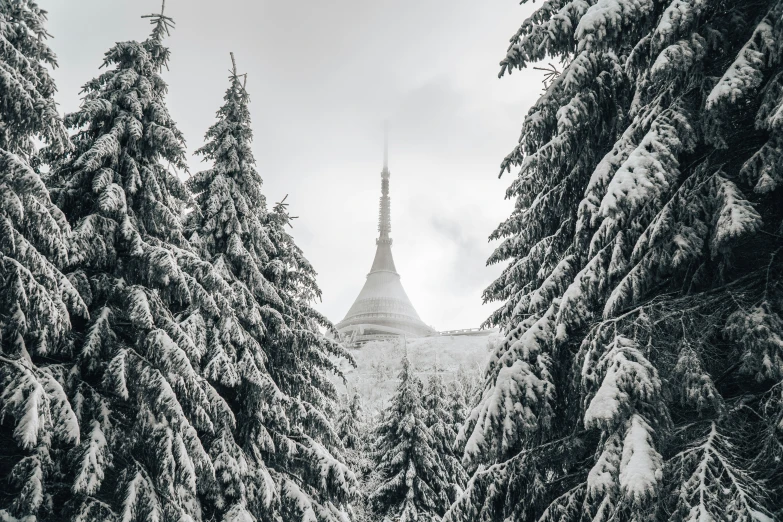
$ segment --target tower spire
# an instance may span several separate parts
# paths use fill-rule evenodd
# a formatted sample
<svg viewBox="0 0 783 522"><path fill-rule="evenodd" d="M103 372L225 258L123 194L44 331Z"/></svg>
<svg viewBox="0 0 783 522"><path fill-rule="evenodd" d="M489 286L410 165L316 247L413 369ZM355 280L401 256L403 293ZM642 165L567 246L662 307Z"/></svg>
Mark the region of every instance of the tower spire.
<svg viewBox="0 0 783 522"><path fill-rule="evenodd" d="M390 237L391 228L390 209L389 183L390 173L388 167L388 121L384 125L385 130L384 145L384 166L381 174L382 182L382 194L380 199L379 220L378 228L379 232L378 244L383 243L391 244L392 241Z"/></svg>

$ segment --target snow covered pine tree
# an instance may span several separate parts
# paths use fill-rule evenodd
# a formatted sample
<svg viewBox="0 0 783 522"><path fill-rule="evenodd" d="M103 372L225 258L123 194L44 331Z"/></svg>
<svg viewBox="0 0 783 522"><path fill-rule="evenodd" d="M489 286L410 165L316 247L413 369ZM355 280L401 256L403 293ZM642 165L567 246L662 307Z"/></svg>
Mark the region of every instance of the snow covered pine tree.
<svg viewBox="0 0 783 522"><path fill-rule="evenodd" d="M201 503L216 493L215 466L207 451L208 443L234 425L232 411L199 369L204 347L180 326L178 314L192 308L209 309L207 287L217 275L205 271L200 280L186 273L180 265L191 266L199 261L182 234L180 212L191 196L173 171L162 163L185 169L184 142L165 106L166 85L158 74L170 55L162 41L173 21L162 14L151 16L154 31L145 42L119 42L106 53L104 63L108 70L84 86L85 98L79 111L66 117L66 125L75 130L73 151L61 159L50 180L53 197L74 226L68 262L68 275L89 307L89 321L75 321L61 372L77 418L82 440L59 469L66 475L60 481L71 490L51 506L55 520L104 521L201 520Z"/></svg>
<svg viewBox="0 0 783 522"><path fill-rule="evenodd" d="M370 494L370 499L377 514L382 517L391 517L402 522L439 520L449 503L447 475L438 454L433 447L436 442L432 433L425 423L426 413L422 403L423 385L412 369L406 355L399 376L400 382L388 408L384 411L384 418L378 429L374 453L383 480L376 490Z"/></svg>
<svg viewBox="0 0 783 522"><path fill-rule="evenodd" d="M468 413L477 402L483 385L483 376L479 367L468 369L460 367L454 380L450 381L448 385L449 409L452 415L452 422L454 427L455 433L458 432L465 421Z"/></svg>
<svg viewBox="0 0 783 522"><path fill-rule="evenodd" d="M341 403L336 426L339 436L346 450L356 450L361 449L363 443L361 430L362 426L361 417L362 413L361 398L358 392L349 389L348 393Z"/></svg>
<svg viewBox="0 0 783 522"><path fill-rule="evenodd" d="M450 521L601 521L608 520L769 521L783 517L783 293L781 287L783 124L783 2L776 0L548 0L520 27L501 65L501 74L550 57L564 66L527 115L518 147L502 162L502 170L521 168L506 194L517 201L512 215L491 236L503 240L488 262L510 262L500 277L486 290L485 299L505 302L487 322L501 325L506 335L487 367L484 391L458 438L466 448L464 460L474 473L464 493L443 519Z"/></svg>
<svg viewBox="0 0 783 522"><path fill-rule="evenodd" d="M460 460L453 448L457 433L454 428L455 404L449 401L438 368L429 379L423 401L424 408L426 412L425 423L431 432L433 442L432 446L442 465L445 474L443 478L447 485L447 495L451 504L461 493L468 478Z"/></svg>
<svg viewBox="0 0 783 522"><path fill-rule="evenodd" d="M319 333L318 325L332 326L310 308L309 301L320 295L312 268L283 228L289 220L283 204L268 212L251 148L252 134L245 75L238 75L232 53L232 69L224 105L217 111L217 121L206 133L207 142L198 152L214 165L190 178L188 185L196 194L197 208L189 216L187 226L190 241L231 287L214 288L213 297L221 312L213 316L194 309L182 323L206 348L204 375L219 387L236 416L238 438L225 428L210 448L219 484L218 510L226 513L224 520L267 520L342 521L343 510L356 488L356 478L342 461L343 444L327 416L336 409L336 391L325 374L334 368L328 355L344 355L341 347Z"/></svg>
<svg viewBox="0 0 783 522"><path fill-rule="evenodd" d="M282 492L292 506L298 505L287 521L300 514L304 520L309 520L313 511L318 520L333 520L342 514L335 511L333 502L326 499L342 502L353 495L355 488L355 475L343 465L340 438L330 419L334 416L337 405L337 391L327 374L343 375L334 361L344 358L354 365L353 359L341 344L321 333L321 329L337 334L331 322L312 307L312 302L322 296L316 282L316 272L286 229L295 217L289 216L285 199L274 205L264 221L273 248L267 252L270 261L264 265L264 275L274 286L282 303L269 305L278 311L284 322L273 324L265 340L264 348L269 358L270 372L280 389L290 400L287 407L291 427L285 445L286 451L277 451L273 456L278 465L289 473L289 479L304 477L305 485L300 488L294 480L284 481Z"/></svg>
<svg viewBox="0 0 783 522"><path fill-rule="evenodd" d="M375 518L369 499L369 494L375 490L381 475L377 472L377 467L372 457L372 448L375 442L374 436L377 426L372 416L364 416L361 397L357 391L349 387L346 395L342 397L336 423L336 428L344 448L344 459L357 478L357 493L350 505L349 515L352 522L374 522Z"/></svg>
<svg viewBox="0 0 783 522"><path fill-rule="evenodd" d="M0 419L0 477L4 494L0 500L0 520L12 520L44 514L51 510L52 496L63 490L58 484L56 459L80 441L79 425L62 386L64 372L57 360L60 341L70 327L70 315L87 316L86 307L71 283L58 269L67 263L69 227L62 212L54 205L36 167L40 162L33 139L42 140L52 152L61 152L68 146L67 134L58 115L54 100L55 86L47 68L56 66L56 58L46 44L45 13L34 2L25 0L9 1L1 0L0 5Z"/></svg>

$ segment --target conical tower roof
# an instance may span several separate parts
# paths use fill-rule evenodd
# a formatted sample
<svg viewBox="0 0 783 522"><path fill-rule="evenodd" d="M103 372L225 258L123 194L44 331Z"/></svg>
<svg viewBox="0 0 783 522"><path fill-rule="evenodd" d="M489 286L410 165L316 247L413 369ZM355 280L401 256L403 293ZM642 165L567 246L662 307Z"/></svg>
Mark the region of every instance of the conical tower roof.
<svg viewBox="0 0 783 522"><path fill-rule="evenodd" d="M384 151L384 166L381 174L382 184L379 217L379 236L376 242L376 251L374 260L364 286L343 320L336 325L340 334L359 342L380 338L403 335L413 337L418 337L435 334L434 330L422 322L405 292L395 266L392 254L389 185L390 173L388 167L388 146L386 141Z"/></svg>

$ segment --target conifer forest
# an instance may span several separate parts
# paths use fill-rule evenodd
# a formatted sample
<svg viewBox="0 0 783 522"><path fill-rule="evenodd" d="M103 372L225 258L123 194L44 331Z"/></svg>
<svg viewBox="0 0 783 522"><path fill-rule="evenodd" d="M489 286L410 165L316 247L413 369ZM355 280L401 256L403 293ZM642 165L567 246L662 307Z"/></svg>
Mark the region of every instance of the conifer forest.
<svg viewBox="0 0 783 522"><path fill-rule="evenodd" d="M437 332L420 320L401 285L391 252L391 221L408 210L389 198L417 188L391 176L385 156L376 257L361 294L343 321L322 311L330 296L318 285L328 270L310 262L298 238L302 221L296 190L287 198L272 196L265 182L277 174L259 167L266 146L253 136L263 111L250 100L266 79L242 69L255 50L215 38L225 67L200 73L220 80L224 95L197 101L212 118L199 135L185 135L172 115L177 95L166 82L188 51L174 45L183 26L174 20L190 4L169 0L151 14L137 6L147 31L132 39L118 30L114 44L89 57L99 67L82 79L77 110L63 112L55 72L70 66L60 59L46 0L0 0L0 522L783 522L783 0L545 0L512 6L520 16L497 49L499 84L532 73L532 104L515 104L506 154L471 174L479 185L502 181L508 210L498 226L481 231L490 246L483 294L475 298L491 307L472 329ZM393 284L399 303L394 320L409 320L419 333L369 336L370 326L353 321L364 297ZM455 363L471 341L482 364ZM373 383L356 384L365 364ZM500 2L485 1L473 9L497 10ZM352 255L338 249L318 259Z"/></svg>

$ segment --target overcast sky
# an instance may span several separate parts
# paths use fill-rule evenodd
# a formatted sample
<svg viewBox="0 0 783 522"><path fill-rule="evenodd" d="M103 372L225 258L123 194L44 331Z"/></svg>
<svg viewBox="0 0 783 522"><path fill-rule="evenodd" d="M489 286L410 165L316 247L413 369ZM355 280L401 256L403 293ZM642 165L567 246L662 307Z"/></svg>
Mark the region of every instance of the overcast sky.
<svg viewBox="0 0 783 522"><path fill-rule="evenodd" d="M498 63L504 55L509 39L534 6L520 6L517 0L167 0L166 11L178 24L168 41L173 55L164 77L169 85L168 107L188 141L192 173L205 167L192 152L199 147L228 86L229 50L235 53L239 70L247 73L255 136L254 151L270 205L288 195L291 214L298 216L292 234L318 272L324 301L317 306L335 323L343 318L363 284L374 256L383 147L383 121L389 119L393 253L405 289L423 320L440 330L479 326L495 305L482 305L481 293L503 267L486 267L485 261L495 246L486 239L513 207L503 196L511 177L497 178L499 162L515 145L525 113L541 91L541 72L528 70L498 80ZM160 0L38 0L49 13L50 44L58 56L60 68L55 71L62 112L78 108L80 86L97 75L104 53L116 41L147 38L149 22L139 16L160 10Z"/></svg>

